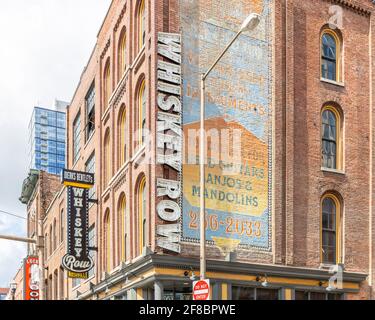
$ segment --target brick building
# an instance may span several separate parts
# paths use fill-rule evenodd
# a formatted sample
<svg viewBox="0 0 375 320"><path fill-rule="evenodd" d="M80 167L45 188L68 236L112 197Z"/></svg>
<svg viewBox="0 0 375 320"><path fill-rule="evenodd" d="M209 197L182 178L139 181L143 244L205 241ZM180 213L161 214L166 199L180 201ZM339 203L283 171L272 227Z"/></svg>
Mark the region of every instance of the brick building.
<svg viewBox="0 0 375 320"><path fill-rule="evenodd" d="M239 173L225 174L222 168L229 163L208 164L206 181L208 277L213 285L212 299L373 299L373 219L373 95L374 83L372 70L374 51L372 35L375 4L367 0L256 0L252 1L226 0L198 1L178 0L113 0L99 33L97 42L67 112L67 168L95 173L96 185L89 193L92 200L89 213L90 239L95 266L87 280L70 280L60 264L66 248L66 189L53 180L46 188L48 205L36 208L42 223L44 249L38 251L44 266L43 297L47 299L191 299L192 278L199 276L199 245L197 212L199 196L197 165L186 160L180 167L179 157L191 160L194 147L183 154L179 142L181 125L185 135L185 146L190 144L186 133L199 127L199 76L213 61L250 12L260 13L261 21L257 29L241 36L207 82L208 119L205 126L222 134L224 128L243 132L240 142L244 153ZM332 287L333 265L342 267L342 286ZM213 141L208 145L209 161L215 160ZM30 200L29 213L37 202Z"/></svg>

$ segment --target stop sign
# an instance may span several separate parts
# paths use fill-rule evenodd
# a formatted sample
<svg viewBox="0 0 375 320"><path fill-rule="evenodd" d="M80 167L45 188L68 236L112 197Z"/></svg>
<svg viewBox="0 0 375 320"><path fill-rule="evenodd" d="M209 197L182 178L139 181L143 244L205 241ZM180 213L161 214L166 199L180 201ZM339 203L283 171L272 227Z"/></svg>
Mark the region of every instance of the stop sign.
<svg viewBox="0 0 375 320"><path fill-rule="evenodd" d="M208 280L201 280L193 283L193 298L195 301L199 301L210 300L210 281Z"/></svg>

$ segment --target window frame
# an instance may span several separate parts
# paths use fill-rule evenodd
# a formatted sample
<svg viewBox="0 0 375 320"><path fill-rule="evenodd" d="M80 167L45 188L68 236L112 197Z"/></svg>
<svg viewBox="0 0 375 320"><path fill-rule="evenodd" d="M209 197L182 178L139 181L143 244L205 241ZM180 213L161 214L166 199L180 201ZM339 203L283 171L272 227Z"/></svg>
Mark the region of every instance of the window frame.
<svg viewBox="0 0 375 320"><path fill-rule="evenodd" d="M144 0L140 0L139 6L138 9L138 51L141 51L144 46L145 46L146 42L146 16L146 1Z"/></svg>
<svg viewBox="0 0 375 320"><path fill-rule="evenodd" d="M108 59L105 65L103 76L103 88L104 92L103 96L104 100L103 102L104 106L104 110L106 110L109 106L109 102L111 94L112 87L111 84L111 64L109 59Z"/></svg>
<svg viewBox="0 0 375 320"><path fill-rule="evenodd" d="M93 81L86 95L85 100L85 109L86 117L85 138L85 142L87 143L91 138L95 132L95 110L96 106L95 99L96 92L95 91L95 81ZM89 113L89 102L92 98L93 100L93 106Z"/></svg>
<svg viewBox="0 0 375 320"><path fill-rule="evenodd" d="M126 163L127 159L126 137L127 135L127 114L125 105L123 105L120 112L118 123L118 130L119 130L118 134L119 140L119 144L118 149L119 155L118 160L119 158L119 169Z"/></svg>
<svg viewBox="0 0 375 320"><path fill-rule="evenodd" d="M147 99L146 82L144 78L143 78L140 83L138 90L137 98L138 114L138 146L140 147L144 146L145 142L145 132L147 125Z"/></svg>
<svg viewBox="0 0 375 320"><path fill-rule="evenodd" d="M335 106L331 105L325 105L322 109L320 116L321 118L320 124L321 122L321 165L323 170L327 169L328 170L336 170L340 171L344 170L344 163L343 156L344 158L343 147L343 123L341 113ZM329 111L334 114L336 121L336 159L335 168L331 168L324 166L323 155L324 146L323 142L327 139L324 139L323 120L323 115L325 111Z"/></svg>
<svg viewBox="0 0 375 320"><path fill-rule="evenodd" d="M338 196L331 192L327 192L321 199L320 208L320 260L323 265L336 265L342 263L342 217L343 212L342 208L342 204ZM335 221L336 224L335 229L335 246L336 244L335 253L335 263L327 262L324 261L323 244L323 204L326 199L331 199L335 205L335 216L336 214Z"/></svg>
<svg viewBox="0 0 375 320"><path fill-rule="evenodd" d="M126 227L127 205L126 197L124 193L120 195L118 207L118 214L119 228L120 250L120 262L126 262L127 260L127 251L126 244L127 246L126 240L127 236Z"/></svg>
<svg viewBox="0 0 375 320"><path fill-rule="evenodd" d="M126 57L127 59L127 35L126 28L124 27L120 34L120 36L118 44L118 69L119 73L118 77L119 77L118 81L120 81L124 75L127 68Z"/></svg>
<svg viewBox="0 0 375 320"><path fill-rule="evenodd" d="M320 38L320 74L321 80L326 81L337 83L342 83L342 69L341 71L342 65L342 42L340 39L339 35L333 30L327 27L322 30ZM322 71L323 61L327 59L323 57L323 38L325 34L332 36L335 42L336 48L336 57L335 61L336 65L336 80L334 80L323 77L323 69Z"/></svg>
<svg viewBox="0 0 375 320"><path fill-rule="evenodd" d="M60 244L63 243L64 239L65 225L65 218L64 209L61 209L60 212Z"/></svg>
<svg viewBox="0 0 375 320"><path fill-rule="evenodd" d="M104 254L105 261L104 266L105 272L109 274L110 273L112 269L112 265L111 261L112 257L111 250L111 222L110 211L108 208L105 212L104 220L105 234L104 240L105 238L104 248L105 256Z"/></svg>
<svg viewBox="0 0 375 320"><path fill-rule="evenodd" d="M146 178L144 175L140 180L138 185L137 192L137 198L138 206L137 215L138 229L139 255L142 255L143 251L143 250L147 245L146 229L147 217L146 215L147 211L147 207L146 184Z"/></svg>
<svg viewBox="0 0 375 320"><path fill-rule="evenodd" d="M81 123L82 125L81 116L81 112L78 112L73 122L73 164L74 164L79 160L81 148Z"/></svg>
<svg viewBox="0 0 375 320"><path fill-rule="evenodd" d="M104 178L103 180L104 184L104 188L105 190L108 186L111 178L112 178L111 155L111 142L110 131L108 130L107 129L104 139L103 143L104 147Z"/></svg>

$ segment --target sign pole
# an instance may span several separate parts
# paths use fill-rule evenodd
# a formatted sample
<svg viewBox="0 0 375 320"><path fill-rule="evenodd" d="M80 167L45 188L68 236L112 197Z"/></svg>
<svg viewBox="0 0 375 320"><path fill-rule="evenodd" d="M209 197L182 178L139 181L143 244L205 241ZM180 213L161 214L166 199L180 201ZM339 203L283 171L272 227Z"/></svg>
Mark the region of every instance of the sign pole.
<svg viewBox="0 0 375 320"><path fill-rule="evenodd" d="M202 74L201 81L201 99L200 122L200 277L203 281L206 277L206 250L205 217L205 75Z"/></svg>

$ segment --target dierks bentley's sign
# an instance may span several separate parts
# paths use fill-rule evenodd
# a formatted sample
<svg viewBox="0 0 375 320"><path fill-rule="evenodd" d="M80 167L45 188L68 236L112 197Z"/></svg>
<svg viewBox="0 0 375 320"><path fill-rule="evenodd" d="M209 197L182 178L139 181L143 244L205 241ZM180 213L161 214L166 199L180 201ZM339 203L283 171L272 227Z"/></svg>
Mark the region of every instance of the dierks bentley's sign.
<svg viewBox="0 0 375 320"><path fill-rule="evenodd" d="M62 173L62 183L67 186L89 189L94 185L94 174L69 170L63 170Z"/></svg>
<svg viewBox="0 0 375 320"><path fill-rule="evenodd" d="M86 184L87 188L83 188L68 186L67 191L67 254L63 257L62 264L65 269L69 271L69 277L75 277L84 278L86 273L94 267L93 259L89 256L88 237L88 212L89 184ZM76 174L77 179L72 176L72 180L77 180L72 183L79 183L84 182L78 177L83 177L87 174L76 172L71 172ZM63 176L63 184L64 180L64 173ZM63 172L67 173L68 171Z"/></svg>

